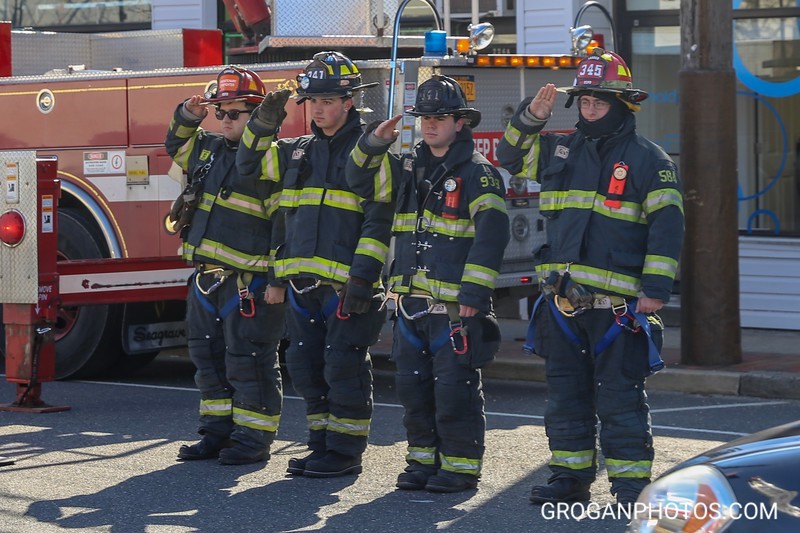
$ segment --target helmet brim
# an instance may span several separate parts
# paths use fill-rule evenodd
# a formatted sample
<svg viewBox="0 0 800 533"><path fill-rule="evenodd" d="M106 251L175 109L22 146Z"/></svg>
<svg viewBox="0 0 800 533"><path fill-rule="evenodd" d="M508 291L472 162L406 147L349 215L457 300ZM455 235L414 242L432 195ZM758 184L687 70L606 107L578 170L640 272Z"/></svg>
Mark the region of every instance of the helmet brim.
<svg viewBox="0 0 800 533"><path fill-rule="evenodd" d="M470 127L475 127L481 122L481 115L480 111L474 108L461 108L453 110L439 110L431 112L420 112L415 110L415 108L411 108L404 113L415 117L432 116L436 116L457 115L464 118Z"/></svg>
<svg viewBox="0 0 800 533"><path fill-rule="evenodd" d="M257 105L261 103L265 97L264 95L247 95L245 96L235 96L216 98L205 98L202 104L206 104L210 105L228 102L233 102L242 101L253 104Z"/></svg>
<svg viewBox="0 0 800 533"><path fill-rule="evenodd" d="M372 82L352 87L348 87L335 91L311 92L299 89L297 89L295 94L289 98L297 99L298 105L310 98L330 98L354 96L354 92L377 86L379 82Z"/></svg>
<svg viewBox="0 0 800 533"><path fill-rule="evenodd" d="M649 94L645 91L638 89L623 89L601 88L590 86L569 86L567 87L560 87L556 88L557 91L576 96L578 93L585 92L597 92L621 95L624 100L634 104L638 104L648 98Z"/></svg>

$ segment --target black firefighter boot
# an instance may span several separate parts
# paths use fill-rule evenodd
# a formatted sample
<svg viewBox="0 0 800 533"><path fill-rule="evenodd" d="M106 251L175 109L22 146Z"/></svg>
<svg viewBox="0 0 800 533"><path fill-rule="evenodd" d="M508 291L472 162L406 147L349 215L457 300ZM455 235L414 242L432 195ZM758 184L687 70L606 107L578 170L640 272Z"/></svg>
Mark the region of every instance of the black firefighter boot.
<svg viewBox="0 0 800 533"><path fill-rule="evenodd" d="M437 473L429 478L424 488L428 491L442 493L451 493L460 492L476 488L478 483L478 477L470 474L465 474L447 471L440 469Z"/></svg>
<svg viewBox="0 0 800 533"><path fill-rule="evenodd" d="M178 455L178 460L186 461L193 460L203 460L216 458L220 455L220 450L231 447L234 443L227 437L204 433L200 441L192 445L182 445L179 450Z"/></svg>
<svg viewBox="0 0 800 533"><path fill-rule="evenodd" d="M305 464L304 476L321 478L336 477L352 474L356 475L362 472L361 456L352 456L346 455L333 451L327 451L325 455L320 459L314 460L310 460Z"/></svg>
<svg viewBox="0 0 800 533"><path fill-rule="evenodd" d="M269 460L270 456L268 449L263 447L258 449L246 446L238 442L234 441L232 447L225 448L219 452L219 463L225 465L242 465L260 462Z"/></svg>
<svg viewBox="0 0 800 533"><path fill-rule="evenodd" d="M530 501L537 504L546 503L553 503L578 501L586 501L590 499L590 483L571 476L565 476L549 480L547 484L534 486L531 491Z"/></svg>
<svg viewBox="0 0 800 533"><path fill-rule="evenodd" d="M305 471L307 463L310 461L315 461L323 458L326 454L325 450L312 450L305 457L299 458L289 458L288 464L287 473L298 476L303 475Z"/></svg>

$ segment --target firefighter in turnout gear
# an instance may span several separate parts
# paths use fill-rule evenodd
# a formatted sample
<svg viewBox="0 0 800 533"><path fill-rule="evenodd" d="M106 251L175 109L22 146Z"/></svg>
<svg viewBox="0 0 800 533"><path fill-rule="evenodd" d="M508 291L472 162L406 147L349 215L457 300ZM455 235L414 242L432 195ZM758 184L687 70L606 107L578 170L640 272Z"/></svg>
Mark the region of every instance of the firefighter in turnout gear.
<svg viewBox="0 0 800 533"><path fill-rule="evenodd" d="M187 187L182 196L192 205L191 214L180 221L184 258L197 268L190 279L187 303L188 346L190 357L196 367L195 381L201 393L199 443L180 447L178 456L181 461L218 458L221 464L245 464L267 460L278 427L282 403L282 386L277 351L285 326L284 288L269 286L272 218L277 208L280 191L279 184L269 179L245 179L237 173L235 162L239 142L249 115L264 98L265 87L253 71L227 66L218 76L216 90L210 94L193 96L177 107L166 138L166 150L189 177ZM199 126L210 110L220 122L222 134L205 131Z"/></svg>
<svg viewBox="0 0 800 533"><path fill-rule="evenodd" d="M354 106L354 97L375 84L363 84L357 67L343 54L334 51L318 53L298 77L297 104L308 101L314 134L295 138L276 140L276 133L286 113L284 107L292 91L271 92L249 120L238 156L239 171L245 176L277 181L284 187L280 201L281 215L285 214L285 236L278 250L275 266L277 276L289 282L287 321L290 342L285 359L294 387L305 400L309 435L307 456L289 460L288 473L313 477L330 477L361 473L361 456L366 448L373 409L371 360L368 348L376 342L386 316L381 274L387 256L391 230L391 205L362 199L347 186L344 171L347 158L363 131L361 116Z"/></svg>
<svg viewBox="0 0 800 533"><path fill-rule="evenodd" d="M454 79L436 75L420 85L411 115L421 117L423 139L410 154L397 156L387 151L398 135L397 126L402 114L369 128L353 152L347 166L348 182L359 195L395 205L394 223L395 255L390 274L390 288L398 297L392 357L397 365L396 388L405 410L404 421L408 442L405 471L399 474L396 485L399 489L457 492L477 487L484 452L485 418L480 368L491 360L499 347L500 331L492 312L491 296L509 237L509 221L505 206L503 180L499 173L474 147L471 127L478 125L481 112L467 106L464 92Z"/></svg>
<svg viewBox="0 0 800 533"><path fill-rule="evenodd" d="M540 182L540 210L546 221L547 242L535 255L543 296L534 307L526 348L545 358L549 400L545 420L551 453L549 483L532 488L531 498L534 503L588 500L597 469L596 434L600 420L600 443L613 493L620 505L631 505L650 480L654 453L649 411L644 388L646 376L663 367L660 357L663 325L655 313L669 300L682 243L684 227L683 200L676 165L660 147L636 133L634 113L648 94L633 87L629 68L618 54L598 49L580 62L573 86L560 89L549 83L520 104L496 150L500 163L513 174ZM577 131L569 134L541 133L554 107L558 89L568 93L567 108L577 99L579 111Z"/></svg>

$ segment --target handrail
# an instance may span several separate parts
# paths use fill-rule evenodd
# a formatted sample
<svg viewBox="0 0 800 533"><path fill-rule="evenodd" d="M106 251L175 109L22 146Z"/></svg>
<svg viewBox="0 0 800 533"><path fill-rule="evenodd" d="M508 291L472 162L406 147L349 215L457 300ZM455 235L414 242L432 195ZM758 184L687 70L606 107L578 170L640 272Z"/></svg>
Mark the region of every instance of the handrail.
<svg viewBox="0 0 800 533"><path fill-rule="evenodd" d="M397 53L399 34L399 29L402 12L411 0L404 0L399 6L394 21L394 30L392 42L392 53L390 61L390 77L389 92L387 106L387 120L393 116L393 104L395 89L397 58ZM435 21L437 26L437 30L442 30L442 22L441 17L432 0L420 0L427 4L433 12Z"/></svg>

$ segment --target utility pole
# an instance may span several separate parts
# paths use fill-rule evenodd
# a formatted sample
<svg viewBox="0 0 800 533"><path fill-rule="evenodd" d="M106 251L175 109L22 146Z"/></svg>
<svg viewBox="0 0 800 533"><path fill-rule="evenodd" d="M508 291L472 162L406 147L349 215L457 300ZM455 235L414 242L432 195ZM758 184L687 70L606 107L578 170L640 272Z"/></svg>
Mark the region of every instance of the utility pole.
<svg viewBox="0 0 800 533"><path fill-rule="evenodd" d="M737 203L737 163L735 89L735 75L732 65L732 5L730 1L710 0L681 0L680 13L681 41L681 68L679 72L680 110L680 171L683 183L686 221L686 233L681 263L681 363L695 365L727 365L741 362Z"/></svg>

